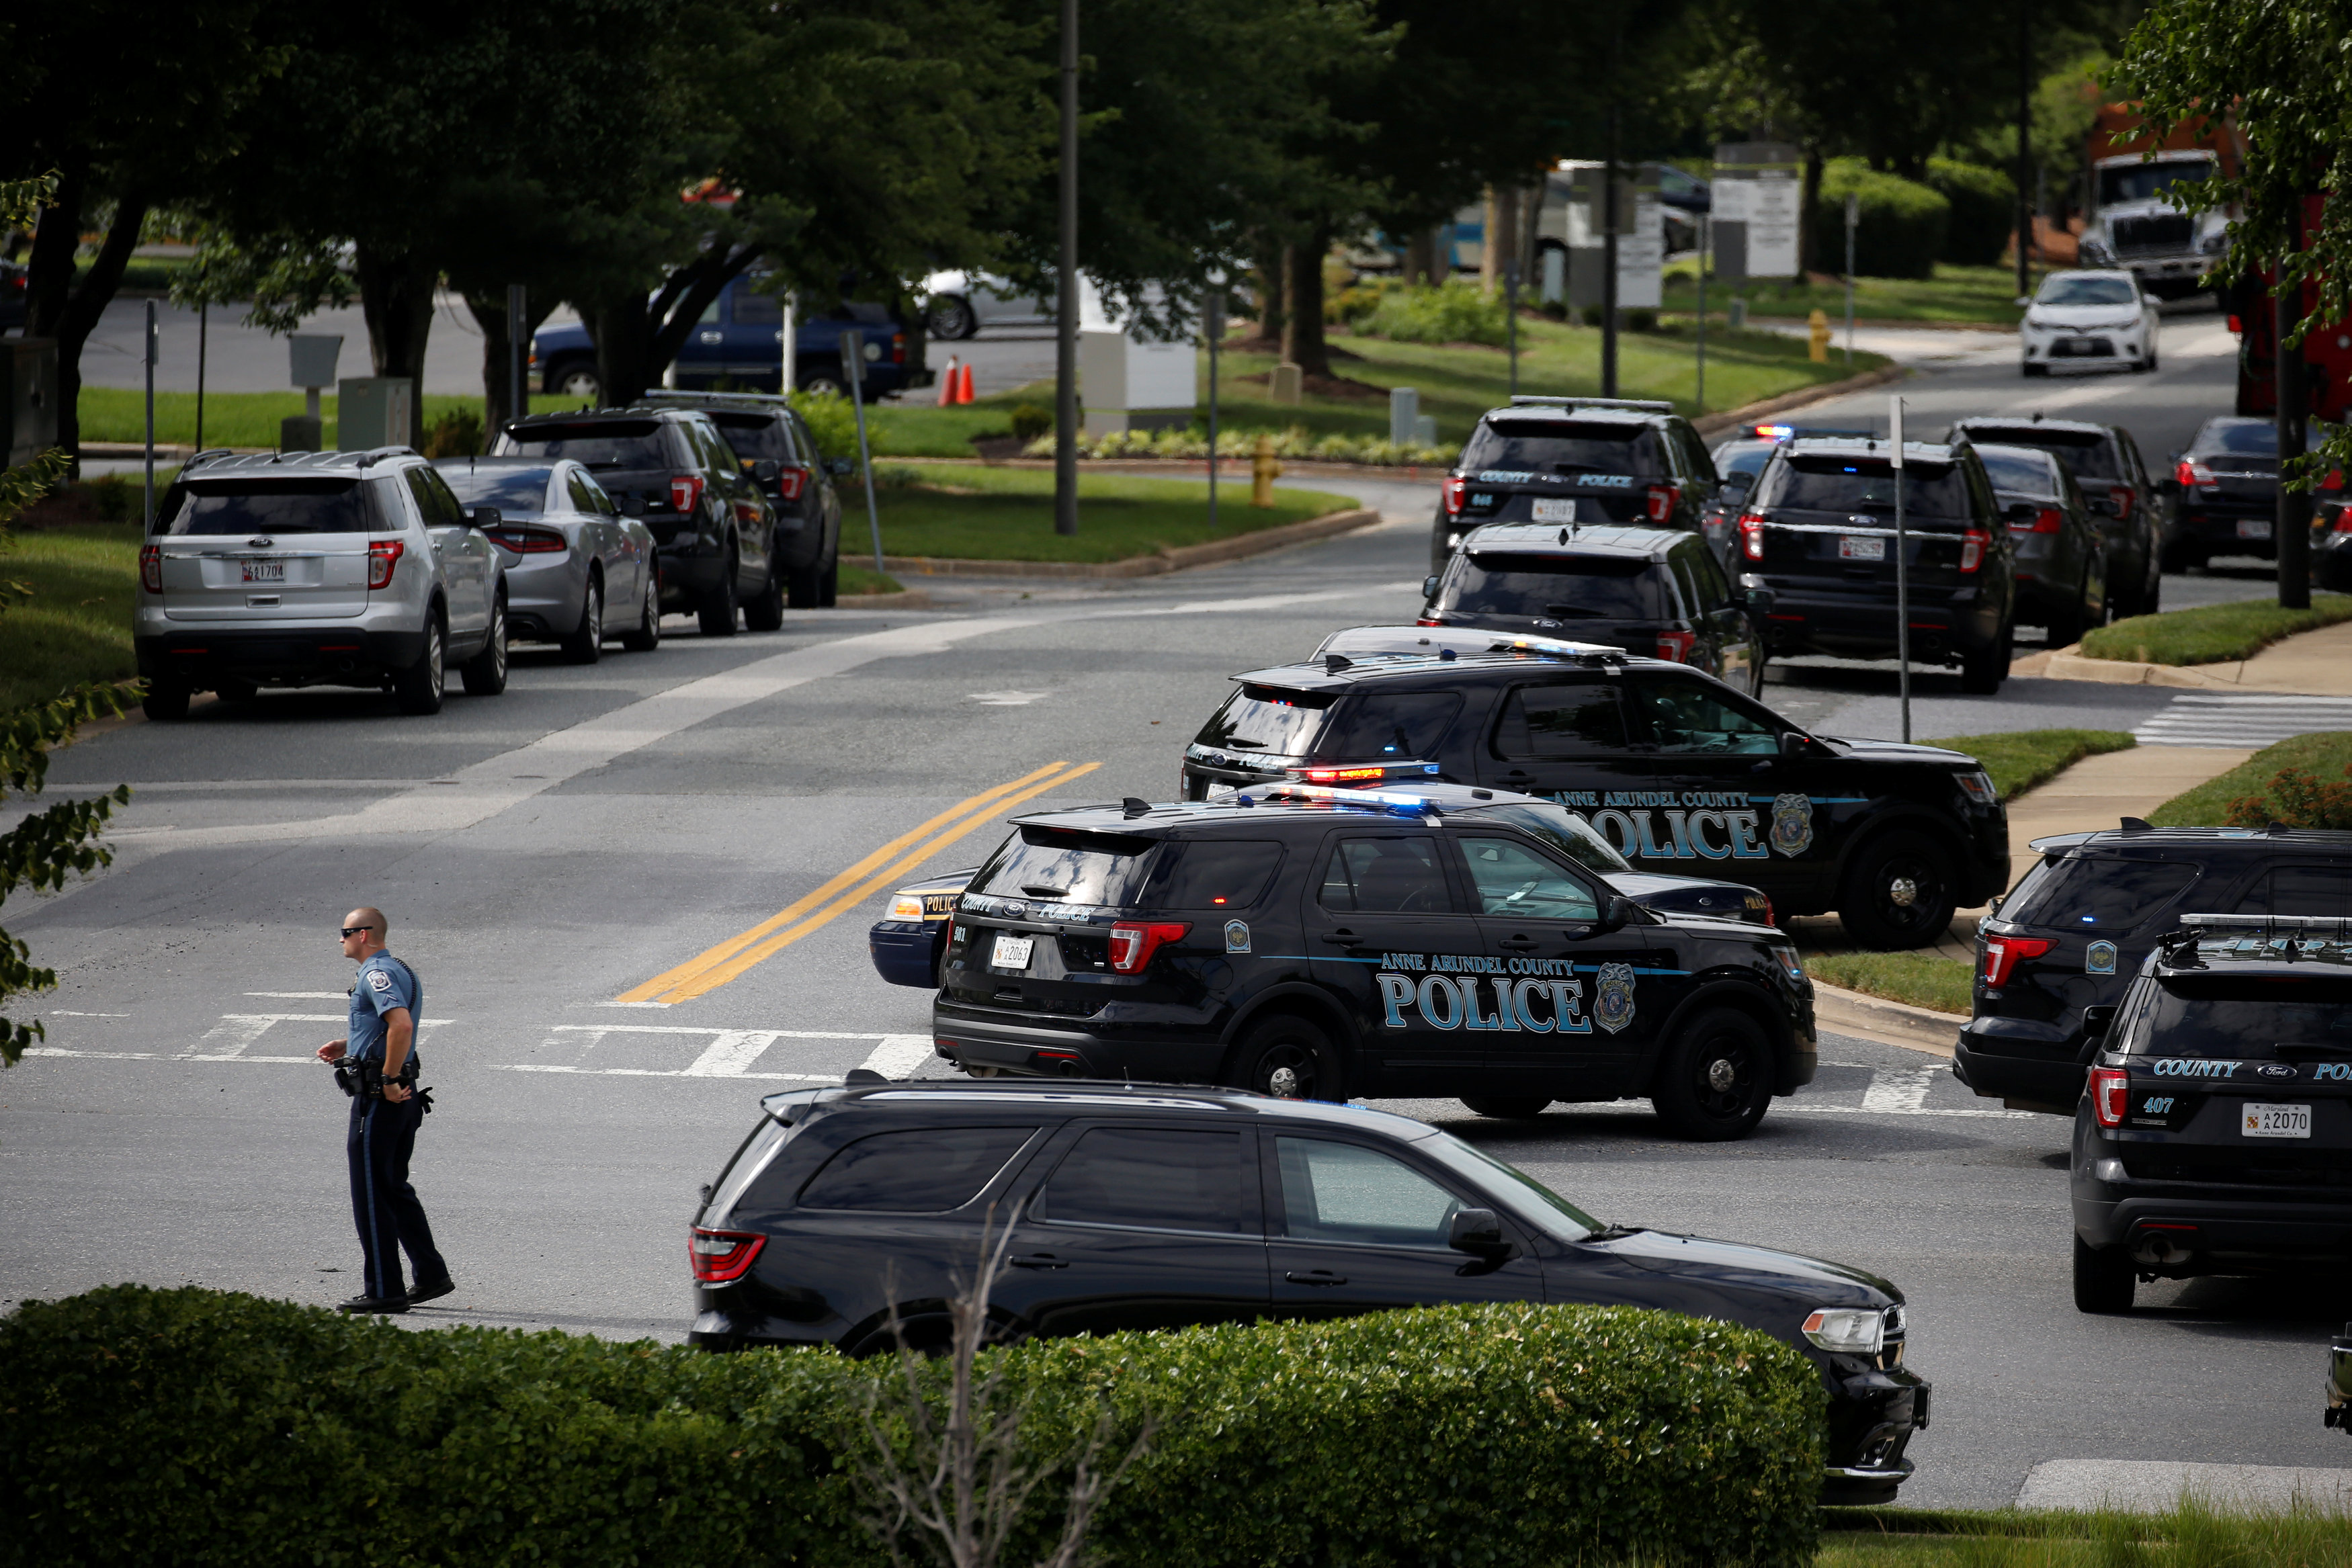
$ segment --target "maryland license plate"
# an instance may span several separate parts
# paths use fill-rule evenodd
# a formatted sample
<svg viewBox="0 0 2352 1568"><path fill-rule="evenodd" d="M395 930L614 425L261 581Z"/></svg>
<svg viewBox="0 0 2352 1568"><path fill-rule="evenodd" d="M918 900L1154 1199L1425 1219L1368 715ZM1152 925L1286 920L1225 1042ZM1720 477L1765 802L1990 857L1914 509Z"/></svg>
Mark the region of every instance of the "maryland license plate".
<svg viewBox="0 0 2352 1568"><path fill-rule="evenodd" d="M1001 932L996 936L990 964L992 968L1024 969L1029 966L1035 939L1033 936L1018 936Z"/></svg>
<svg viewBox="0 0 2352 1568"><path fill-rule="evenodd" d="M1571 523L1577 521L1577 502L1571 499L1538 498L1532 501L1532 519L1537 522Z"/></svg>
<svg viewBox="0 0 2352 1568"><path fill-rule="evenodd" d="M2250 1102L2242 1104L2241 1134L2250 1137L2307 1139L2311 1137L2311 1106L2307 1103L2269 1103Z"/></svg>
<svg viewBox="0 0 2352 1568"><path fill-rule="evenodd" d="M1885 540L1880 538L1864 536L1841 536L1839 543L1840 559L1875 561L1884 559L1885 556Z"/></svg>
<svg viewBox="0 0 2352 1568"><path fill-rule="evenodd" d="M2236 525L2236 537L2242 539L2255 540L2269 540L2273 536L2273 523L2266 519L2240 519Z"/></svg>
<svg viewBox="0 0 2352 1568"><path fill-rule="evenodd" d="M264 582L283 583L286 577L286 563L282 560L247 560L243 562L243 581L248 583Z"/></svg>

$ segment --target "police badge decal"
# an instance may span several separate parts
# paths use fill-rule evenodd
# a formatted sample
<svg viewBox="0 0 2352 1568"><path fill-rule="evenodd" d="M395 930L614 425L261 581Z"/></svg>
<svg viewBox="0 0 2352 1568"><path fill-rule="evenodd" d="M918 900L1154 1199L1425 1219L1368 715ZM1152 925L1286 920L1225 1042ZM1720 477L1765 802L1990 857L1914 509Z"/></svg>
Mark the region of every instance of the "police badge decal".
<svg viewBox="0 0 2352 1568"><path fill-rule="evenodd" d="M1773 849L1784 856L1792 858L1802 854L1809 849L1813 840L1812 804L1809 796L1801 793L1780 793L1774 799L1769 842Z"/></svg>
<svg viewBox="0 0 2352 1568"><path fill-rule="evenodd" d="M1619 1032L1633 1020L1635 1010L1635 979L1632 966L1622 963L1610 963L1600 967L1591 1016L1594 1021L1612 1033Z"/></svg>

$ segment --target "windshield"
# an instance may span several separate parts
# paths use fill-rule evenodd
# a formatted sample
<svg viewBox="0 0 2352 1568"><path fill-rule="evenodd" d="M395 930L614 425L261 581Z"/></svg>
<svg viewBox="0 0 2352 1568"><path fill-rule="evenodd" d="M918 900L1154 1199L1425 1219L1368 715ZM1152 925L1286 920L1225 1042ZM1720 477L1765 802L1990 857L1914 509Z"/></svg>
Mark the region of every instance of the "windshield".
<svg viewBox="0 0 2352 1568"><path fill-rule="evenodd" d="M1995 488L2048 497L2057 497L2061 492L2053 461L2047 454L1979 447L1979 455Z"/></svg>
<svg viewBox="0 0 2352 1568"><path fill-rule="evenodd" d="M2057 277L2047 280L2036 298L2035 304L2054 307L2088 306L2136 306L2138 302L2138 291L2133 283L2125 279L2097 277Z"/></svg>
<svg viewBox="0 0 2352 1568"><path fill-rule="evenodd" d="M1271 756L1301 757L1307 755L1335 698L1333 695L1298 692L1246 685L1238 688L1206 723L1196 737L1196 744L1219 749L1265 753Z"/></svg>
<svg viewBox="0 0 2352 1568"><path fill-rule="evenodd" d="M1024 826L1003 844L969 884L967 892L1010 899L1054 901L1078 905L1118 905L1135 903L1160 841L1145 838Z"/></svg>
<svg viewBox="0 0 2352 1568"><path fill-rule="evenodd" d="M1576 1230L1570 1239L1580 1239L1604 1228L1600 1221L1522 1171L1448 1134L1438 1133L1417 1145L1435 1159L1486 1189L1509 1207L1516 1217L1559 1235L1562 1218ZM1507 1180L1497 1184L1497 1176Z"/></svg>
<svg viewBox="0 0 2352 1568"><path fill-rule="evenodd" d="M2226 454L2241 455L2276 457L2278 451L2276 426L2273 422L2249 419L2211 420L2198 434L2192 449L2200 454Z"/></svg>
<svg viewBox="0 0 2352 1568"><path fill-rule="evenodd" d="M1594 474L1638 476L1663 471L1664 465L1652 433L1646 425L1507 420L1482 423L1465 450L1459 465L1461 473L1475 476L1522 471L1553 474Z"/></svg>
<svg viewBox="0 0 2352 1568"><path fill-rule="evenodd" d="M1555 802L1502 802L1464 813L1466 818L1495 820L1521 829L1555 846L1585 868L1602 873L1631 872L1635 868L1591 824Z"/></svg>
<svg viewBox="0 0 2352 1568"><path fill-rule="evenodd" d="M1776 447L1775 443L1757 441L1742 443L1727 443L1715 451L1713 457L1720 475L1727 478L1734 473L1754 476L1759 473Z"/></svg>
<svg viewBox="0 0 2352 1568"><path fill-rule="evenodd" d="M2224 975L2176 977L2137 984L2116 1028L2117 1048L2130 1054L2231 1059L2252 1055L2352 1055L2352 979L2336 977L2259 977ZM2279 1053L2279 1045L2300 1049Z"/></svg>
<svg viewBox="0 0 2352 1568"><path fill-rule="evenodd" d="M503 516L543 511L551 469L544 467L445 467L440 470L462 503L467 506L486 505L497 507Z"/></svg>
<svg viewBox="0 0 2352 1568"><path fill-rule="evenodd" d="M2147 200L2179 183L2201 182L2210 176L2214 165L2205 160L2117 166L2098 171L2100 205L2114 205Z"/></svg>
<svg viewBox="0 0 2352 1568"><path fill-rule="evenodd" d="M2029 877L2002 906L2001 918L2031 926L2068 930L2128 931L2172 903L2197 880L2200 867L2178 862L2098 857L2074 854L2050 867L2043 875Z"/></svg>
<svg viewBox="0 0 2352 1568"><path fill-rule="evenodd" d="M1645 558L1553 555L1517 555L1484 551L1463 555L1440 588L1439 607L1466 612L1560 620L1614 618L1653 620L1672 616L1652 562Z"/></svg>
<svg viewBox="0 0 2352 1568"><path fill-rule="evenodd" d="M499 455L572 458L594 470L667 468L672 465L661 435L659 421L608 421L572 426L531 425L508 434L499 441Z"/></svg>
<svg viewBox="0 0 2352 1568"><path fill-rule="evenodd" d="M383 531L400 527L398 519L383 517L365 484L352 477L319 476L257 482L239 479L183 480L173 486L159 507L155 530L159 536L278 535Z"/></svg>
<svg viewBox="0 0 2352 1568"><path fill-rule="evenodd" d="M1895 506L1893 468L1885 458L1802 455L1787 458L1768 475L1758 506L1833 512L1884 511L1891 517ZM1906 517L1964 519L1970 516L1967 486L1956 465L1913 461L1906 462L1904 497Z"/></svg>

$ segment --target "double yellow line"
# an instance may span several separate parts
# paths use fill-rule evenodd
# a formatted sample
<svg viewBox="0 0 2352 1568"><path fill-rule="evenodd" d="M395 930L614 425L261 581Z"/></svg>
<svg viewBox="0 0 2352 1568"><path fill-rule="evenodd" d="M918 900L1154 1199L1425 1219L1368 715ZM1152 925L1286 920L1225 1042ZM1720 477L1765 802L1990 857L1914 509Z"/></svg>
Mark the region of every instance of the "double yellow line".
<svg viewBox="0 0 2352 1568"><path fill-rule="evenodd" d="M698 998L730 982L860 903L1002 812L1098 768L1101 763L1056 761L961 802L878 848L769 918L621 995L617 1001L676 1003Z"/></svg>

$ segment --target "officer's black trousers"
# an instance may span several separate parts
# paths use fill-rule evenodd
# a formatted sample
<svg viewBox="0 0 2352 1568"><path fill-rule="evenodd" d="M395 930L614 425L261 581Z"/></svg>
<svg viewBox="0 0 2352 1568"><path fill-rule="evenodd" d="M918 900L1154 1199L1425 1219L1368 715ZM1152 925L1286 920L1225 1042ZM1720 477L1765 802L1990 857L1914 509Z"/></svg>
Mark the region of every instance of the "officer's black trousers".
<svg viewBox="0 0 2352 1568"><path fill-rule="evenodd" d="M397 1103L365 1095L353 1099L347 1144L354 1218L364 1257L364 1295L382 1301L405 1294L399 1256L404 1248L418 1283L431 1283L448 1278L448 1269L435 1246L425 1212L408 1178L408 1166L424 1109L416 1098Z"/></svg>

